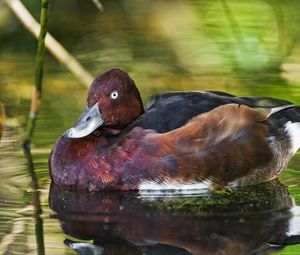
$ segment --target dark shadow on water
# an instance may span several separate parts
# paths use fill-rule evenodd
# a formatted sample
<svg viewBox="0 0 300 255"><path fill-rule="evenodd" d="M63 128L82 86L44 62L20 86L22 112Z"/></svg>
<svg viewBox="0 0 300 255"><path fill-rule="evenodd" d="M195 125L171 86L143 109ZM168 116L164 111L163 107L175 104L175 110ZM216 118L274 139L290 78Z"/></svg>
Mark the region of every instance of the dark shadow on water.
<svg viewBox="0 0 300 255"><path fill-rule="evenodd" d="M56 216L61 222L61 226L65 234L83 241L65 240L65 244L74 249L80 254L103 254L107 255L114 254L132 255L137 254L155 255L170 254L174 255L201 254L261 254L280 249L284 246L300 242L300 230L292 231L293 225L297 216L293 215L293 201L285 187L277 180L272 182L236 191L208 192L200 196L181 197L177 196L162 196L158 197L142 196L135 193L93 193L79 192L65 190L52 184L49 199L50 207L56 212Z"/></svg>

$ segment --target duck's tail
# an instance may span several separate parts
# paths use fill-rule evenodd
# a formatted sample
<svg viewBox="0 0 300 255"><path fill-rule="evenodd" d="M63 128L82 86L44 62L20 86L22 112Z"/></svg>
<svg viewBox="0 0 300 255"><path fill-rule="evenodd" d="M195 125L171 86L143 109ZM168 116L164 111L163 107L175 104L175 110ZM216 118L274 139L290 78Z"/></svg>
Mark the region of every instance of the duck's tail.
<svg viewBox="0 0 300 255"><path fill-rule="evenodd" d="M279 130L286 135L289 139L292 153L295 154L300 147L300 106L286 105L288 106L277 107L272 109L270 113L267 121L270 125L273 131L276 132Z"/></svg>

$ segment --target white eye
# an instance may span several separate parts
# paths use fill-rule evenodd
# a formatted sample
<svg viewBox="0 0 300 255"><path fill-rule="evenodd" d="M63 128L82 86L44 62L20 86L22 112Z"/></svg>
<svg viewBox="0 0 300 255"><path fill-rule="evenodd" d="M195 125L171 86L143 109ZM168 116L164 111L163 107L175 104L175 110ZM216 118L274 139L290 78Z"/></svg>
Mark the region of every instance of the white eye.
<svg viewBox="0 0 300 255"><path fill-rule="evenodd" d="M110 95L111 99L116 99L118 96L118 92L117 91L113 91Z"/></svg>

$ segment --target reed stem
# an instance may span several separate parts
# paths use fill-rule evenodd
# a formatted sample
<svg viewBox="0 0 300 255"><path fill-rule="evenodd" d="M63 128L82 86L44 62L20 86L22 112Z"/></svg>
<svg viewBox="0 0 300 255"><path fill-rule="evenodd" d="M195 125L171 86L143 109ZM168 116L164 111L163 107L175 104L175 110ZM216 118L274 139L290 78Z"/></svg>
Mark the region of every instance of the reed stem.
<svg viewBox="0 0 300 255"><path fill-rule="evenodd" d="M31 143L34 131L38 113L39 112L42 92L43 68L44 59L45 53L45 39L47 32L48 12L49 4L49 0L41 0L41 5L42 3L41 10L40 21L41 27L38 39L38 43L36 55L35 74L35 87L32 95L31 108L25 134L25 139L24 146L29 147Z"/></svg>
<svg viewBox="0 0 300 255"><path fill-rule="evenodd" d="M42 214L42 210L40 198L40 194L38 180L35 171L32 157L31 152L29 147L23 149L27 160L28 167L28 171L30 175L31 179L32 195L32 202L34 209L35 231L37 250L37 254L40 255L45 255L45 251L44 232L44 228Z"/></svg>

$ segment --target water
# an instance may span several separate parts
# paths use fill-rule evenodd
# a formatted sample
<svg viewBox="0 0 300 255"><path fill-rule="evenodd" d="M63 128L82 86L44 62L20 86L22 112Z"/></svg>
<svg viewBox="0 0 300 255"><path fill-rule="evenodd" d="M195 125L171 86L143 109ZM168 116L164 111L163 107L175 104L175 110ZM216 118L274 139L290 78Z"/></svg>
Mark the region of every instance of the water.
<svg viewBox="0 0 300 255"><path fill-rule="evenodd" d="M6 114L0 145L0 254L76 254L75 248L82 247L107 254L271 254L300 254L300 245L287 245L299 242L300 216L299 208L300 202L300 155L296 155L280 178L280 183L275 182L243 190L219 193L209 192L197 197L192 196L186 197L140 197L135 194L99 193L91 194L66 191L50 185L47 160L52 146L61 133L73 124L83 109L87 88L81 85L60 65L49 54L46 58L45 75L42 106L33 142L32 158L26 158L22 150L22 142L26 120L30 105L31 90L34 79L34 41L1 1L0 10L0 103ZM101 15L90 1L64 1L52 0L51 5L49 30L91 73L96 74L112 67L120 67L128 71L139 87L145 103L150 95L168 90L221 90L235 94L279 97L300 104L300 26L300 1L253 1L249 2L233 1L103 1L105 12ZM35 1L23 1L36 17L40 9ZM35 185L31 169L34 169L39 186Z"/></svg>

